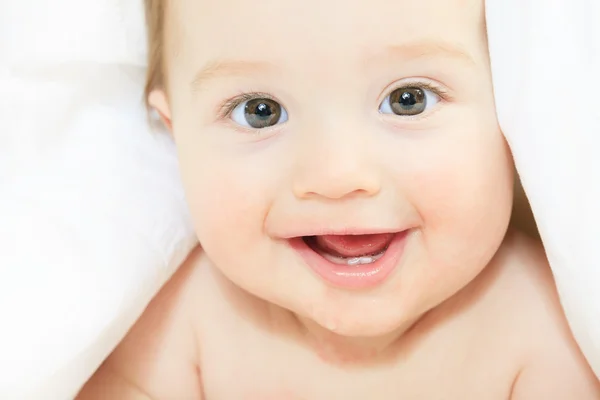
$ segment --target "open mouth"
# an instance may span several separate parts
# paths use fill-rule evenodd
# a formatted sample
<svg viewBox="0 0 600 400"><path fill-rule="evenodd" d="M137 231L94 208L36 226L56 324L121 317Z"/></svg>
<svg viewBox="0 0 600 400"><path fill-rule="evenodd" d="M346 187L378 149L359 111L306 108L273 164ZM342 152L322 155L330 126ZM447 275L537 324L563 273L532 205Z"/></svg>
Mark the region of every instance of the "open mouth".
<svg viewBox="0 0 600 400"><path fill-rule="evenodd" d="M305 236L301 239L315 252L327 260L335 264L353 266L371 264L382 258L387 250L394 237L392 233L384 234L348 235Z"/></svg>
<svg viewBox="0 0 600 400"><path fill-rule="evenodd" d="M375 286L385 281L399 263L404 249L408 230L394 233L321 235L297 237L290 239L290 245L301 257L307 265L319 276L331 285L349 289L364 289Z"/></svg>

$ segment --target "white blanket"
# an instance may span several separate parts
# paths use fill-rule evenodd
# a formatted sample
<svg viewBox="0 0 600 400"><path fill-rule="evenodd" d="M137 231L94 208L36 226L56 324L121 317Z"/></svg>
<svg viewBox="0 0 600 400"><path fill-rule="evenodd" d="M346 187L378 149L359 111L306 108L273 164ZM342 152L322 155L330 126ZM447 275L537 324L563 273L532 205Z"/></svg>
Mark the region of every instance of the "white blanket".
<svg viewBox="0 0 600 400"><path fill-rule="evenodd" d="M590 0L486 0L488 32L498 116L501 126L513 152L516 165L532 207L558 287L564 309L575 337L598 376L600 376L600 263L600 121L600 1Z"/></svg>
<svg viewBox="0 0 600 400"><path fill-rule="evenodd" d="M0 138L0 399L70 399L141 313L146 304L196 244L180 185L173 146L166 134L149 129L142 103L145 55L142 6L140 0L4 0L0 2L0 116L3 122ZM600 4L595 0L487 0L487 10L490 45L499 118L514 155L542 235L572 329L595 371L600 374L600 292L595 290L600 273L594 268L600 263L600 248L595 242L600 236L600 114L597 110L600 81L593 71L600 71Z"/></svg>

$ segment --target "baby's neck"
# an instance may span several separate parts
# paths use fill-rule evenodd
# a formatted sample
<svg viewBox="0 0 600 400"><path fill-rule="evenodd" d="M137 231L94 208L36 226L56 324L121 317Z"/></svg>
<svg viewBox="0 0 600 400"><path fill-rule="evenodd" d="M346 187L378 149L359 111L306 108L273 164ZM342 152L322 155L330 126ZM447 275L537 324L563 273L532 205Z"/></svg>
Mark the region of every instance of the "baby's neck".
<svg viewBox="0 0 600 400"><path fill-rule="evenodd" d="M323 361L330 365L349 366L363 366L388 362L396 359L406 353L413 344L414 332L421 324L421 320L412 321L404 326L398 328L392 332L376 337L351 337L343 336L324 328L312 321L298 316L294 316L297 322L297 329L302 342Z"/></svg>

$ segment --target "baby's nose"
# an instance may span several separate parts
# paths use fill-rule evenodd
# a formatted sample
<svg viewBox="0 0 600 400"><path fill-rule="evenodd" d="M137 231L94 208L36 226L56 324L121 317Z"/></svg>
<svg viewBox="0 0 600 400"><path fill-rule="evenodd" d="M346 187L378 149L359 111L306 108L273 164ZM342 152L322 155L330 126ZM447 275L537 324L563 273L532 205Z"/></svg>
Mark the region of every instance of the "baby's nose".
<svg viewBox="0 0 600 400"><path fill-rule="evenodd" d="M335 135L314 135L315 139L305 138L297 150L296 155L296 166L293 181L293 191L295 196L300 199L319 197L335 200L355 196L375 196L381 189L381 182L380 165L377 161L377 158L364 143L364 138L354 135L339 136Z"/></svg>

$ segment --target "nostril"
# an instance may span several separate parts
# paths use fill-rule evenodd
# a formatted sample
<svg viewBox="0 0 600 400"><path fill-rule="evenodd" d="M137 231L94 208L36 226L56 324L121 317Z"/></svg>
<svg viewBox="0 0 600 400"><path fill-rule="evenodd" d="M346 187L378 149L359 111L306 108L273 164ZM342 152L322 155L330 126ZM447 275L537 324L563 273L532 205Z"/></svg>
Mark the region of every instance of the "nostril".
<svg viewBox="0 0 600 400"><path fill-rule="evenodd" d="M381 191L381 178L379 172L373 167L366 166L360 169L337 167L339 168L315 168L308 171L299 172L294 178L292 189L295 197L299 199L307 199L322 198L332 200L338 200L346 198L369 197L376 195Z"/></svg>
<svg viewBox="0 0 600 400"><path fill-rule="evenodd" d="M303 199L319 198L331 200L336 200L356 198L371 197L377 194L379 190L356 189L352 190L346 190L346 188L333 186L323 190L294 190L294 194L296 198Z"/></svg>

